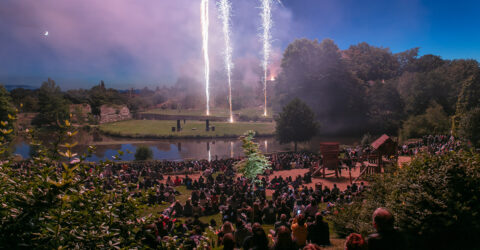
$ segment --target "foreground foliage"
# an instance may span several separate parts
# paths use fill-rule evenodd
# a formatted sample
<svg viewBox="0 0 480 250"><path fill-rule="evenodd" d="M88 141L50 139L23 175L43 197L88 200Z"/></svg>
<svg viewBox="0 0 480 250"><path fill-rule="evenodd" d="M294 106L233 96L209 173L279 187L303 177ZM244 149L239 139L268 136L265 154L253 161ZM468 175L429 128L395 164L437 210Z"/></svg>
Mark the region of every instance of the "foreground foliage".
<svg viewBox="0 0 480 250"><path fill-rule="evenodd" d="M472 239L480 234L480 154L465 151L463 152L453 152L439 156L423 155L416 158L409 165L393 174L385 174L377 177L370 182L370 187L363 200L357 201L350 205L341 206L338 210L338 215L331 216L336 231L341 235L345 235L351 232L360 232L365 235L374 231L371 225L371 215L376 207L386 207L395 215L396 225L410 235L412 246L421 249L472 249Z"/></svg>
<svg viewBox="0 0 480 250"><path fill-rule="evenodd" d="M58 150L67 162L73 161L78 163L60 163L52 161L47 155L48 151L39 144L33 140L38 149L37 155L26 164L19 166L8 160L0 163L0 248L11 249L25 248L30 249L49 249L72 248L86 249L101 248L131 248L147 244L147 238L151 233L146 226L151 217L138 217L136 213L139 206L139 200L131 196L128 187L122 182L114 177L112 182L107 187L103 179L99 177L107 163L92 165L82 162L86 155L78 156L70 150L76 143L66 142ZM72 136L76 132L69 131L67 135ZM70 128L68 121L64 126Z"/></svg>

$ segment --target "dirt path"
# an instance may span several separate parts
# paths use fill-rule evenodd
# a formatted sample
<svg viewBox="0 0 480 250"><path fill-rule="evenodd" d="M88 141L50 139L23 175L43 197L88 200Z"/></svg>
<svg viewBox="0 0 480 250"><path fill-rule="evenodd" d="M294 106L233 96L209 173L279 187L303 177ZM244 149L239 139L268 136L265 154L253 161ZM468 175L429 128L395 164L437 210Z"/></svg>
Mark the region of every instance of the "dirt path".
<svg viewBox="0 0 480 250"><path fill-rule="evenodd" d="M351 185L348 170L343 170L339 178L335 178L334 175L327 176L335 171L326 170L327 178L312 178L312 183L306 184L305 186L314 188L317 183L321 183L323 186L327 186L331 189L333 186L335 183L341 190L346 189L347 185ZM276 176L280 176L284 178L291 176L294 179L299 175L303 176L306 172L310 171L307 169L292 169L290 170L274 171L272 175L270 175L270 180ZM360 169L361 168L357 167L352 169L351 173L352 177L352 182L360 173ZM187 175L194 180L198 180L201 174L202 173L198 173L194 174ZM267 189L267 195L273 195L274 190ZM173 181L177 175L171 175L170 175ZM178 175L180 179L186 176L184 175ZM162 182L165 182L168 175L167 175ZM238 173L237 176L241 176Z"/></svg>

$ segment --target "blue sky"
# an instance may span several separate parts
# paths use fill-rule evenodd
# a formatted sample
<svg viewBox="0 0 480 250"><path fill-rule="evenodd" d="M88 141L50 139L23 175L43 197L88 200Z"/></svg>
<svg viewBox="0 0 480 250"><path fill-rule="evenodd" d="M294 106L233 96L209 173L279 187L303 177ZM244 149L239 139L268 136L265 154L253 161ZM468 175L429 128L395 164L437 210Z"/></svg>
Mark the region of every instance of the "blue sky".
<svg viewBox="0 0 480 250"><path fill-rule="evenodd" d="M0 11L0 82L7 84L20 84L39 85L44 78L51 77L64 88L87 88L104 79L109 86L120 88L167 85L173 84L179 76L187 75L202 82L202 59L200 43L198 0L148 0L140 1L118 0L75 0L69 1L47 0L2 0ZM363 41L376 46L389 47L394 53L420 46L420 54L435 54L447 59L464 58L480 59L480 36L478 32L480 3L475 1L365 0L283 0L283 5L274 8L273 55L272 67L278 67L282 52L288 44L296 38L324 39L331 38L343 49ZM253 82L256 77L253 68L258 67L261 46L258 41L259 25L259 0L232 0L233 9L232 30L235 66L245 72ZM214 1L210 2L212 69L215 73L221 71L222 39L218 21L216 17ZM48 30L49 36L43 35Z"/></svg>
<svg viewBox="0 0 480 250"><path fill-rule="evenodd" d="M364 41L377 46L390 47L392 51L397 52L414 47L421 47L421 54L436 54L448 59L461 58L480 58L480 38L478 30L479 24L480 1L447 1L443 0L431 1L407 0L394 1L380 0L344 0L334 1L306 0L284 0L284 5L292 10L295 21L305 25L301 31L305 37L312 38L331 37L343 50L352 44Z"/></svg>

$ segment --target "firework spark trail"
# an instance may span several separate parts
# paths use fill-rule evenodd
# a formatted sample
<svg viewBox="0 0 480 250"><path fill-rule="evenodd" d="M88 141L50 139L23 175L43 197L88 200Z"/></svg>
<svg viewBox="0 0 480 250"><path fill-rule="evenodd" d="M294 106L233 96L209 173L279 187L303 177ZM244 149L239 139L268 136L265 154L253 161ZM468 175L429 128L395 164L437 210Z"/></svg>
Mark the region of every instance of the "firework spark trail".
<svg viewBox="0 0 480 250"><path fill-rule="evenodd" d="M263 83L264 81L264 97L265 101L264 106L264 116L267 116L267 75L271 49L271 29L273 24L272 21L271 9L272 5L272 0L261 0L262 2L261 8L262 10L261 14L263 35L262 33L261 38L263 45L263 58L262 65L264 72Z"/></svg>
<svg viewBox="0 0 480 250"><path fill-rule="evenodd" d="M210 115L210 109L209 102L210 104L209 82L210 67L209 62L208 42L209 36L209 17L208 0L201 0L201 20L202 34L203 50L205 66L204 72L205 76L205 80L206 102L206 115Z"/></svg>
<svg viewBox="0 0 480 250"><path fill-rule="evenodd" d="M228 81L228 89L229 93L228 96L230 116L230 122L233 122L232 103L232 95L231 76L231 72L233 68L232 55L232 47L230 39L230 34L231 36L230 30L231 24L230 20L231 14L231 4L229 0L221 0L218 2L219 12L219 16L221 21L223 25L223 30L225 46L224 54L224 58Z"/></svg>

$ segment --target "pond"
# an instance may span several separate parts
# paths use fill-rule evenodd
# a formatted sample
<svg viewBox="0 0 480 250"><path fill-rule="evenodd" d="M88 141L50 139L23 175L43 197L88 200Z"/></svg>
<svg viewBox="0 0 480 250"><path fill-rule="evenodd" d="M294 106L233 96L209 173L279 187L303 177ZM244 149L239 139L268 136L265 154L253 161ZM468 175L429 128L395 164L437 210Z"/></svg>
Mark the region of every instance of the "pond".
<svg viewBox="0 0 480 250"><path fill-rule="evenodd" d="M134 154L137 148L142 145L148 146L152 151L154 160L168 160L177 161L191 159L207 159L209 160L233 157L243 156L242 144L239 139L192 139L150 140L137 140L111 137L87 134L79 135L80 140L79 146L75 147L74 152L81 154L87 152L88 145L93 145L97 148L92 156L87 158L88 161L96 162L108 159L112 160L119 150L125 153L120 159L127 161L134 160ZM269 153L293 150L293 145L289 144L279 144L273 137L267 138L258 138L254 140L259 144L260 150L265 153ZM355 139L349 138L316 138L308 143L299 145L299 150L318 151L318 145L320 141L338 141L343 144L353 144ZM18 154L24 158L30 158L30 147L25 140L19 139L14 144L14 154ZM129 151L133 153L127 153Z"/></svg>

